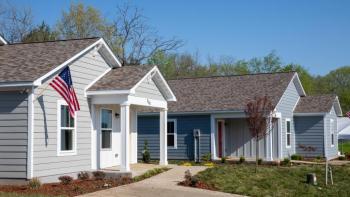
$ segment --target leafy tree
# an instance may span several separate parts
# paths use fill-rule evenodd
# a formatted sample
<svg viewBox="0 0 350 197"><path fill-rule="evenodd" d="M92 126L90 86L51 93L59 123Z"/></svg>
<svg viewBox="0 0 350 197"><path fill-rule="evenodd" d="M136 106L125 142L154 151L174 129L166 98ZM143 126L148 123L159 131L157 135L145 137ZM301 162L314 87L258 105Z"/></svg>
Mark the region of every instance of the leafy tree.
<svg viewBox="0 0 350 197"><path fill-rule="evenodd" d="M275 52L271 52L266 56L262 58L252 58L249 62L249 69L251 72L252 73L271 73L280 71L282 67L282 63L281 62L280 57L277 56Z"/></svg>
<svg viewBox="0 0 350 197"><path fill-rule="evenodd" d="M49 26L43 21L41 25L38 26L31 30L28 34L23 37L22 42L29 43L27 42L32 42L49 41L56 40L57 38L57 32L52 32Z"/></svg>

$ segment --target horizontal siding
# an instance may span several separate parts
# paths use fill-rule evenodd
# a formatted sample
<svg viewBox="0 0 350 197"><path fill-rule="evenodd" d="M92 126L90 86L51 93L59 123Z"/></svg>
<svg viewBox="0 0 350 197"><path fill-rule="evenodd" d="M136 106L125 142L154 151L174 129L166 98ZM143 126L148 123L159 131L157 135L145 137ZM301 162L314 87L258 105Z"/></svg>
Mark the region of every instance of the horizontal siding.
<svg viewBox="0 0 350 197"><path fill-rule="evenodd" d="M147 98L151 99L160 100L164 101L165 100L162 94L159 90L158 88L152 79L145 78L136 89L135 92L135 96L138 97Z"/></svg>
<svg viewBox="0 0 350 197"><path fill-rule="evenodd" d="M194 150L193 129L201 129L200 146L201 153L202 157L205 154L210 153L210 115L185 115L183 116L169 116L168 118L177 120L177 149L168 148L168 159L174 159L193 160L194 156ZM149 145L149 149L151 154L152 159L159 159L159 116L139 116L138 119L138 157L142 159L142 152L144 148L144 143L147 139Z"/></svg>
<svg viewBox="0 0 350 197"><path fill-rule="evenodd" d="M296 153L300 155L302 155L306 157L311 157L324 156L324 123L323 116L306 116L304 117L294 117L295 123L295 129L296 149ZM302 148L303 146L312 147L316 150L314 151L306 150Z"/></svg>
<svg viewBox="0 0 350 197"><path fill-rule="evenodd" d="M326 130L325 128L326 144L326 151L327 157L331 159L337 157L338 153L338 137L336 125L337 125L337 116L335 112L334 107L332 107L331 111L325 117L325 124ZM334 132L334 146L331 145L331 130L335 131ZM331 129L330 122L332 118L334 122L333 124L333 127Z"/></svg>
<svg viewBox="0 0 350 197"><path fill-rule="evenodd" d="M28 101L26 93L16 92L0 92L0 178L26 178L27 174L27 160L28 126Z"/></svg>
<svg viewBox="0 0 350 197"><path fill-rule="evenodd" d="M91 54L94 52L89 52L70 65L73 83L80 105L81 110L77 114L77 154L72 156L57 156L57 100L63 100L54 89L49 86L38 99L34 104L34 125L35 127L33 136L34 140L34 148L33 153L34 159L33 163L34 171L34 176L41 177L51 176L87 170L91 170L91 119L88 100L84 95L84 90L89 84L106 71L109 67L107 64L99 54L95 55ZM47 82L35 90L36 96L40 91L47 86Z"/></svg>

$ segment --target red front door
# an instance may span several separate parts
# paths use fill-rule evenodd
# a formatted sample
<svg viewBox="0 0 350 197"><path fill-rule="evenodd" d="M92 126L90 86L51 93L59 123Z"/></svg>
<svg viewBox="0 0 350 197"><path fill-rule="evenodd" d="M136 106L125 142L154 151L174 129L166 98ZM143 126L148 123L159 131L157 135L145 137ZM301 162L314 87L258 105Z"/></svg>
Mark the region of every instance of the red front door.
<svg viewBox="0 0 350 197"><path fill-rule="evenodd" d="M219 156L221 159L222 155L222 123L220 120L218 123L218 144Z"/></svg>

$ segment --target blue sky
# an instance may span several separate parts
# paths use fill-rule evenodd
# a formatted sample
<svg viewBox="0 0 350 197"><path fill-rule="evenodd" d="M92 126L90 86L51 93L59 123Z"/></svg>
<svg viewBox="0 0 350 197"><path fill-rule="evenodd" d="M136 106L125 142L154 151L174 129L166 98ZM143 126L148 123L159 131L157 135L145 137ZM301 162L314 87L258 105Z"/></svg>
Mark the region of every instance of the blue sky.
<svg viewBox="0 0 350 197"><path fill-rule="evenodd" d="M350 64L350 1L312 0L277 0L273 1L267 0L258 0L254 1L246 0L239 1L227 0L216 1L194 0L178 0L174 1L168 0L139 0L131 2L141 8L148 19L149 24L158 30L159 34L165 37L176 37L185 41L185 45L179 52L199 53L201 61L205 62L208 56L219 58L223 56L231 56L237 59L249 59L253 57L262 57L274 50L282 59L283 63L298 63L308 68L311 73L323 75L335 68ZM32 8L37 23L43 20L53 25L63 10L68 8L71 1L67 0L11 0L12 4L19 6L27 5ZM122 1L110 0L87 0L82 2L100 9L102 14L108 18L112 18L115 14L117 4Z"/></svg>

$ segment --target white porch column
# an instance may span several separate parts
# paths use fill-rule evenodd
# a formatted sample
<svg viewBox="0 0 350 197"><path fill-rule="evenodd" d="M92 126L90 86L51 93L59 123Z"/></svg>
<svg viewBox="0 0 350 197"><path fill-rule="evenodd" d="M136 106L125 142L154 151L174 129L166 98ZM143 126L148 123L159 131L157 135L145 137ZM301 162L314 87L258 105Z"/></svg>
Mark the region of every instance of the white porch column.
<svg viewBox="0 0 350 197"><path fill-rule="evenodd" d="M215 160L218 159L216 155L216 123L215 119L213 115L211 115L211 159Z"/></svg>
<svg viewBox="0 0 350 197"><path fill-rule="evenodd" d="M126 103L127 104L121 104L120 107L120 112L121 132L121 169L124 171L130 171L130 125L130 112L129 114L130 108L130 104Z"/></svg>
<svg viewBox="0 0 350 197"><path fill-rule="evenodd" d="M161 109L160 114L160 165L168 165L167 152L167 109Z"/></svg>

